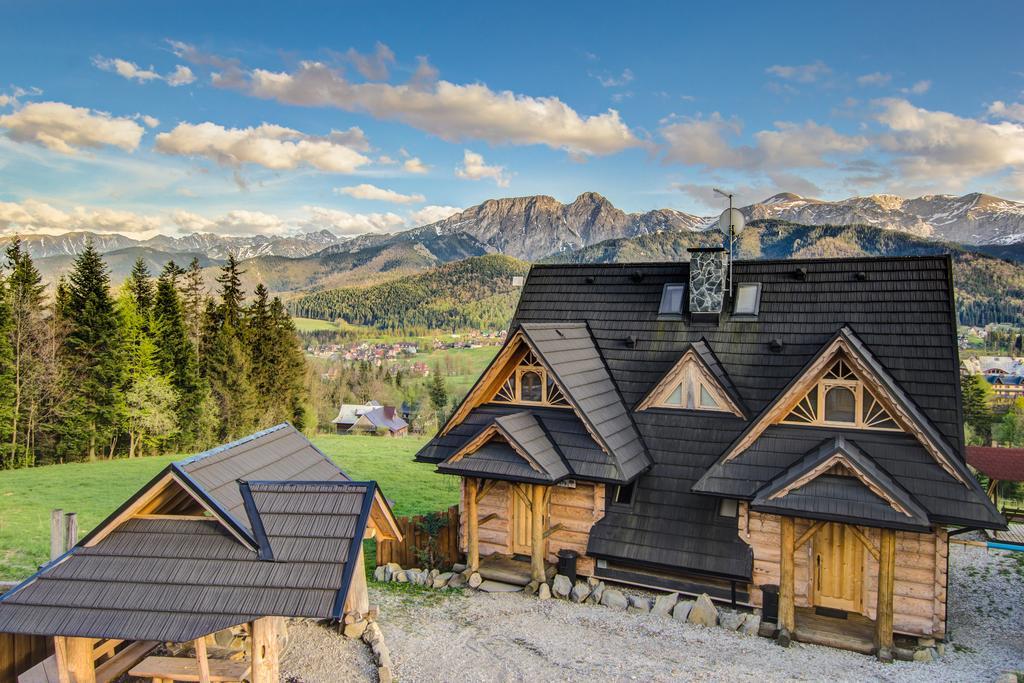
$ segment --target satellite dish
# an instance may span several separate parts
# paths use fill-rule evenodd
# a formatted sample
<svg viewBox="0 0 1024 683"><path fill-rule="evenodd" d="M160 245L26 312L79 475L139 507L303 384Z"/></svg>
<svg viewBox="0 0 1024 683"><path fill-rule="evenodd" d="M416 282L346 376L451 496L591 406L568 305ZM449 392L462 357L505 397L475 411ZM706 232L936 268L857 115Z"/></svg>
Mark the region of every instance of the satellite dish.
<svg viewBox="0 0 1024 683"><path fill-rule="evenodd" d="M731 208L723 211L719 219L718 224L719 229L724 235L737 234L741 233L745 225L745 220L741 211L735 208ZM730 224L732 228L730 233Z"/></svg>

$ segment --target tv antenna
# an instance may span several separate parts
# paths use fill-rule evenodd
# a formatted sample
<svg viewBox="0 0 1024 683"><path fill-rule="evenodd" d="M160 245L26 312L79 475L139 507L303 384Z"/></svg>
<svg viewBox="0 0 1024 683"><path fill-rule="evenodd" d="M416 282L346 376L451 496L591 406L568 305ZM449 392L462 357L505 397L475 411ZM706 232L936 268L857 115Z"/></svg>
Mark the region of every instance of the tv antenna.
<svg viewBox="0 0 1024 683"><path fill-rule="evenodd" d="M742 232L745 226L745 220L742 213L739 209L733 208L733 193L727 192L717 188L713 188L714 192L728 199L729 205L727 209L722 212L718 221L718 226L723 235L728 235L729 239L729 287L731 292L733 281L734 244L736 235Z"/></svg>

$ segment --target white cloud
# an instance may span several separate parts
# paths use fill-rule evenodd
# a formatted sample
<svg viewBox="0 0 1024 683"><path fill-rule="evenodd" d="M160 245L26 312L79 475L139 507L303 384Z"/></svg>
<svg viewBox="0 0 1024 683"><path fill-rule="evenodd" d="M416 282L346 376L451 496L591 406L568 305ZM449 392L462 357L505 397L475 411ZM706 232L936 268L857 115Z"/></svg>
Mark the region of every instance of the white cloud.
<svg viewBox="0 0 1024 683"><path fill-rule="evenodd" d="M140 115L139 118L147 127L152 128L159 126L160 120L154 117L147 115Z"/></svg>
<svg viewBox="0 0 1024 683"><path fill-rule="evenodd" d="M591 76L597 80L601 86L606 88L615 87L621 87L626 85L634 80L634 75L630 68L625 68L619 76L606 72L602 73L591 73Z"/></svg>
<svg viewBox="0 0 1024 683"><path fill-rule="evenodd" d="M429 166L425 164L417 157L413 157L406 159L403 163L403 167L406 172L417 174L425 174L429 172Z"/></svg>
<svg viewBox="0 0 1024 683"><path fill-rule="evenodd" d="M0 202L0 231L8 233L33 233L58 234L70 231L87 231L101 233L142 233L156 231L160 226L160 220L156 217L102 207L90 207L78 206L66 211L44 202L32 199L28 199L20 202Z"/></svg>
<svg viewBox="0 0 1024 683"><path fill-rule="evenodd" d="M17 86L11 86L10 92L4 93L0 93L0 107L13 106L19 106L21 97L36 97L42 95L43 91L37 87L24 88Z"/></svg>
<svg viewBox="0 0 1024 683"><path fill-rule="evenodd" d="M303 229L310 230L326 229L340 235L354 235L368 233L381 233L390 232L407 226L406 218L392 212L384 213L356 214L340 210L314 206L307 206L302 208L307 212L308 216L301 224Z"/></svg>
<svg viewBox="0 0 1024 683"><path fill-rule="evenodd" d="M320 62L304 62L293 72L277 72L261 69L245 71L236 62L209 55L183 43L171 42L176 54L192 63L212 64L222 69L212 79L215 86L241 89L253 96L297 105L334 107L347 111L365 112L379 119L399 121L452 142L474 139L484 140L496 144L543 145L577 154L606 155L641 145L640 141L612 108L598 115L583 116L556 97L534 97L506 91L495 91L480 83L461 85L437 79L437 71L423 58L409 82L399 85L375 82L354 83L345 78L344 74Z"/></svg>
<svg viewBox="0 0 1024 683"><path fill-rule="evenodd" d="M141 68L137 64L123 59L115 58L106 58L99 56L95 56L92 61L97 68L115 73L124 78L130 80L135 80L142 83L152 80L161 80L161 76L151 67L148 69Z"/></svg>
<svg viewBox="0 0 1024 683"><path fill-rule="evenodd" d="M828 76L832 73L831 69L822 61L818 60L811 64L799 65L774 65L767 68L766 73L782 79L803 83L812 83Z"/></svg>
<svg viewBox="0 0 1024 683"><path fill-rule="evenodd" d="M182 65L177 65L174 71L167 75L165 79L169 86L176 87L191 84L197 79L189 67Z"/></svg>
<svg viewBox="0 0 1024 683"><path fill-rule="evenodd" d="M29 103L13 113L0 117L0 128L6 128L8 137L18 142L34 143L64 154L73 154L81 148L98 148L111 145L130 152L137 148L144 131L143 127L131 119L114 117L109 114L58 102Z"/></svg>
<svg viewBox="0 0 1024 683"><path fill-rule="evenodd" d="M994 101L988 108L988 114L996 118L1020 122L1024 122L1024 104L1020 103L1012 103L1008 104L1001 101Z"/></svg>
<svg viewBox="0 0 1024 683"><path fill-rule="evenodd" d="M372 160L350 147L337 142L330 136L325 138L310 136L293 129L270 124L263 124L255 128L231 129L209 122L197 124L181 123L170 132L157 135L155 148L164 154L204 157L234 168L244 164L252 164L275 170L286 170L307 166L326 172L351 173ZM349 133L337 133L343 140Z"/></svg>
<svg viewBox="0 0 1024 683"><path fill-rule="evenodd" d="M424 194L402 194L393 190L378 187L371 184L360 184L360 185L336 188L336 192L350 196L354 198L366 200L383 201L402 204L407 203L419 203L425 200Z"/></svg>
<svg viewBox="0 0 1024 683"><path fill-rule="evenodd" d="M366 79L381 81L386 80L389 75L389 66L395 62L395 55L389 47L381 42L376 42L374 53L364 55L352 48L347 51L346 56L348 60L352 62L358 72Z"/></svg>
<svg viewBox="0 0 1024 683"><path fill-rule="evenodd" d="M492 179L500 187L508 187L509 181L503 166L493 165L487 165L482 155L467 149L464 153L463 165L456 168L455 173L457 177L471 180Z"/></svg>
<svg viewBox="0 0 1024 683"><path fill-rule="evenodd" d="M859 86L874 86L878 87L887 85L892 79L891 73L876 72L875 72L859 76L856 80Z"/></svg>
<svg viewBox="0 0 1024 683"><path fill-rule="evenodd" d="M446 206L428 205L409 214L409 223L414 226L427 225L442 220L462 211L460 207Z"/></svg>
<svg viewBox="0 0 1024 683"><path fill-rule="evenodd" d="M385 155L380 155L377 159L377 163L380 165L394 165L398 163L395 159L389 156Z"/></svg>
<svg viewBox="0 0 1024 683"><path fill-rule="evenodd" d="M916 82L908 88L901 88L900 91L905 94L923 94L929 91L932 84L931 80L922 80Z"/></svg>
<svg viewBox="0 0 1024 683"><path fill-rule="evenodd" d="M736 119L726 120L717 112L706 118L672 118L663 122L661 132L667 143L665 161L711 168L728 168L765 171L829 166L831 156L860 152L868 146L866 137L844 135L827 126L809 120L803 123L775 122L775 129L759 131L753 135L754 145L732 145L728 139L740 134L743 125Z"/></svg>

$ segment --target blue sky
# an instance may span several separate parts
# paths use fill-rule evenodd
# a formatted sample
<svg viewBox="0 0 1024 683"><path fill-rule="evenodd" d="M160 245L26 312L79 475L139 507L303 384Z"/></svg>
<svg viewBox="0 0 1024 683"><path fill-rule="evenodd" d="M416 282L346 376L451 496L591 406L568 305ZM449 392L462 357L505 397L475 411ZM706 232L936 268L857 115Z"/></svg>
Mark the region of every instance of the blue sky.
<svg viewBox="0 0 1024 683"><path fill-rule="evenodd" d="M1024 60L1016 46L1024 13L1018 3L732 3L724 7L683 3L609 4L589 3L295 3L87 3L7 2L0 5L0 230L28 232L82 229L143 235L201 230L231 234L326 228L340 234L403 229L497 196L548 194L567 202L583 191L597 191L628 212L666 206L704 215L721 209L709 190L714 185L734 188L743 204L783 190L826 199L883 192L907 195L980 191L1024 200Z"/></svg>

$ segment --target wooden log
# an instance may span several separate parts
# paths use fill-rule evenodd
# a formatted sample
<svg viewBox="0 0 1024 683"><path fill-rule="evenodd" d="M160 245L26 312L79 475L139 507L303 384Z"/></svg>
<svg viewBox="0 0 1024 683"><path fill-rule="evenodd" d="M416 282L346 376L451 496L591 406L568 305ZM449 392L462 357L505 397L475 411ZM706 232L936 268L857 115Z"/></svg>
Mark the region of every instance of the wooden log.
<svg viewBox="0 0 1024 683"><path fill-rule="evenodd" d="M54 560L64 552L64 540L63 536L64 530L64 514L62 509L55 509L51 511L50 530L50 561Z"/></svg>
<svg viewBox="0 0 1024 683"><path fill-rule="evenodd" d="M199 671L200 683L210 683L210 670L205 639L201 637L195 640L194 644Z"/></svg>
<svg viewBox="0 0 1024 683"><path fill-rule="evenodd" d="M475 477L467 477L465 481L466 489L466 505L467 533L468 537L467 544L467 562L469 569L475 572L479 569L479 536L477 512L477 503L478 481Z"/></svg>
<svg viewBox="0 0 1024 683"><path fill-rule="evenodd" d="M360 548L347 594L345 600L343 612L347 614L351 612L356 612L364 617L369 612L369 603L366 574L364 564L364 553L362 547Z"/></svg>
<svg viewBox="0 0 1024 683"><path fill-rule="evenodd" d="M64 548L65 552L74 547L78 541L78 528L77 513L72 512L65 514L65 519Z"/></svg>
<svg viewBox="0 0 1024 683"><path fill-rule="evenodd" d="M545 487L534 483L531 487L532 508L531 523L531 577L534 581L541 582L545 581L544 547L545 542L544 527L544 511Z"/></svg>
<svg viewBox="0 0 1024 683"><path fill-rule="evenodd" d="M251 683L279 683L279 642L277 637L279 617L263 617L252 622L252 649L251 658L252 664Z"/></svg>
<svg viewBox="0 0 1024 683"><path fill-rule="evenodd" d="M54 640L60 681L70 683L96 683L94 656L93 656L95 640L90 638L64 637L57 636Z"/></svg>
<svg viewBox="0 0 1024 683"><path fill-rule="evenodd" d="M893 604L895 569L895 555L896 551L895 532L891 529L882 529L878 564L879 568L876 613L876 626L875 641L879 659L891 659L893 643Z"/></svg>
<svg viewBox="0 0 1024 683"><path fill-rule="evenodd" d="M781 563L779 597L779 627L787 632L787 636L795 631L794 576L794 552L795 538L794 521L792 517L782 517L781 524Z"/></svg>

